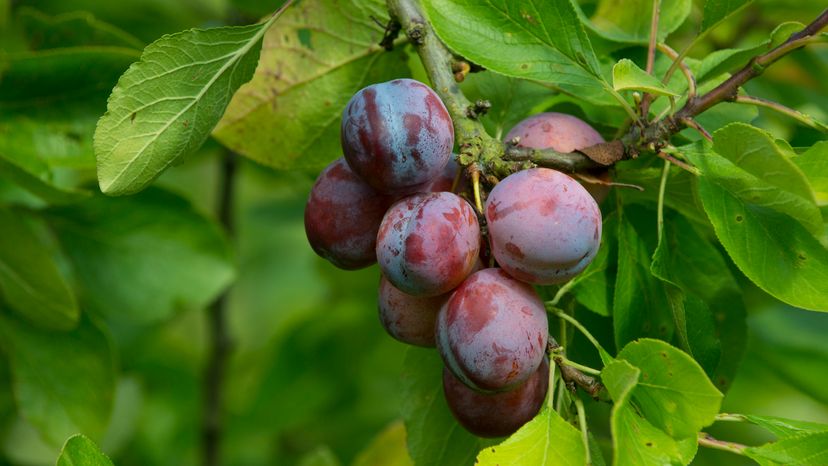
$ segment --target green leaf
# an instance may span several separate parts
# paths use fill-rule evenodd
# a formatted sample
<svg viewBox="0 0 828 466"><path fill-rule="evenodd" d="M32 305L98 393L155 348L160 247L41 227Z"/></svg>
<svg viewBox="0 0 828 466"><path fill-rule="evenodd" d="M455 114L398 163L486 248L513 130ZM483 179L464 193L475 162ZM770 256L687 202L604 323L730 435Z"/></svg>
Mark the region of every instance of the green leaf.
<svg viewBox="0 0 828 466"><path fill-rule="evenodd" d="M576 95L593 103L617 105L606 91L608 84L602 76L599 64L588 38L570 0L521 2L514 0L499 0L482 4L471 0L430 0L422 3L437 34L452 50L474 62L500 74L551 83L567 93Z"/></svg>
<svg viewBox="0 0 828 466"><path fill-rule="evenodd" d="M599 0L594 15L588 20L584 18L586 26L599 36L610 41L626 43L646 44L649 40L651 25L653 1L649 0L634 0L621 2L613 0ZM658 32L658 40L663 41L685 21L690 12L692 1L688 0L662 0L659 19Z"/></svg>
<svg viewBox="0 0 828 466"><path fill-rule="evenodd" d="M702 33L714 27L740 10L753 0L706 0L704 4L703 16L700 33Z"/></svg>
<svg viewBox="0 0 828 466"><path fill-rule="evenodd" d="M586 463L584 445L579 431L560 416L560 415L546 404L538 415L501 443L481 450L475 464L481 466L516 465L565 465L580 466Z"/></svg>
<svg viewBox="0 0 828 466"><path fill-rule="evenodd" d="M74 205L49 209L48 219L73 265L86 303L101 313L120 316L133 321L147 323L167 319L179 310L204 309L235 277L231 249L218 226L195 211L189 203L176 195L154 188L131 198L114 199L98 196Z"/></svg>
<svg viewBox="0 0 828 466"><path fill-rule="evenodd" d="M341 154L339 131L342 110L356 91L371 84L408 76L404 46L388 53L377 45L383 37L383 29L371 20L372 16L382 23L388 18L385 2L380 0L359 1L311 0L301 2L287 11L283 21L277 22L265 36L260 63L251 82L240 88L214 132L214 136L227 147L260 163L280 169L299 167L321 168Z"/></svg>
<svg viewBox="0 0 828 466"><path fill-rule="evenodd" d="M779 438L786 438L812 432L828 432L828 424L824 424L783 418L771 416L743 415L739 415L749 422L765 429L769 431Z"/></svg>
<svg viewBox="0 0 828 466"><path fill-rule="evenodd" d="M761 288L775 297L791 305L812 310L828 311L828 290L824 285L828 279L828 250L801 224L773 209L798 205L794 201L802 198L765 185L756 178L745 183L746 178L737 172L737 168L714 153L709 151L704 155L688 151L686 154L690 161L705 174L699 178L699 190L705 210L719 239L735 263L746 276ZM732 183L735 178L740 183Z"/></svg>
<svg viewBox="0 0 828 466"><path fill-rule="evenodd" d="M411 457L415 464L443 464L460 465L471 464L480 446L477 438L463 429L452 417L443 395L442 386L442 375L443 365L438 353L430 349L412 348L408 349L403 366L403 382L404 402L402 406L402 414L408 436L408 447Z"/></svg>
<svg viewBox="0 0 828 466"><path fill-rule="evenodd" d="M92 440L81 434L77 434L69 438L66 442L57 461L56 466L114 466L111 461Z"/></svg>
<svg viewBox="0 0 828 466"><path fill-rule="evenodd" d="M115 386L113 350L109 338L99 326L86 318L82 318L77 328L69 332L52 332L39 330L7 314L0 313L0 333L5 348L8 352L13 381L12 386L19 412L39 431L44 440L55 446L61 445L68 436L80 432L96 438L102 435L108 423L113 402Z"/></svg>
<svg viewBox="0 0 828 466"><path fill-rule="evenodd" d="M806 176L815 194L817 204L823 206L828 205L828 141L820 141L803 153L793 158L794 162Z"/></svg>
<svg viewBox="0 0 828 466"><path fill-rule="evenodd" d="M614 452L613 465L619 466L628 465L682 465L688 463L682 460L682 454L676 441L640 416L631 403L633 393L639 381L641 371L624 360L616 360L605 366L601 375L602 380L613 399L613 406L610 420Z"/></svg>
<svg viewBox="0 0 828 466"><path fill-rule="evenodd" d="M641 339L627 345L618 353L617 358L628 362L642 371L638 383L632 395L643 416L655 426L663 430L672 437L676 439L694 437L704 427L712 423L719 410L723 396L709 380L702 369L690 356L665 342L651 339Z"/></svg>
<svg viewBox="0 0 828 466"><path fill-rule="evenodd" d="M98 123L94 139L99 184L103 192L112 195L132 194L143 189L165 169L200 147L221 117L235 91L251 78L257 64L263 35L275 17L265 23L239 27L227 27L204 30L193 29L164 37L146 47L139 61L132 65L121 77L109 98L106 112Z"/></svg>
<svg viewBox="0 0 828 466"><path fill-rule="evenodd" d="M715 132L713 148L715 152L731 161L742 169L771 185L799 196L808 201L815 202L815 197L804 174L791 160L792 153L778 145L772 135L758 128L742 123L733 123Z"/></svg>
<svg viewBox="0 0 828 466"><path fill-rule="evenodd" d="M670 90L657 78L638 67L632 60L626 59L622 59L614 65L612 70L613 82L613 86L615 90L638 90L658 95L671 96L679 96L679 94Z"/></svg>
<svg viewBox="0 0 828 466"><path fill-rule="evenodd" d="M618 265L613 306L613 318L616 346L620 348L627 343L643 336L650 336L668 339L672 336L673 324L669 306L662 282L650 273L650 253L628 218L620 217L618 233Z"/></svg>
<svg viewBox="0 0 828 466"><path fill-rule="evenodd" d="M828 431L822 432L812 432L791 436L762 446L745 448L744 452L747 456L755 460L761 465L816 466L828 464Z"/></svg>
<svg viewBox="0 0 828 466"><path fill-rule="evenodd" d="M721 253L684 217L670 214L665 220L663 235L654 254L651 270L653 274L668 283L666 288L676 324L676 333L682 349L693 356L720 390L725 390L733 379L736 369L744 351L746 340L745 310L740 289ZM667 197L673 193L672 185L668 182Z"/></svg>
<svg viewBox="0 0 828 466"><path fill-rule="evenodd" d="M33 323L48 328L58 330L68 330L75 326L79 317L79 310L72 290L63 278L49 251L39 240L23 215L1 207L0 209L0 290L6 303L17 313Z"/></svg>
<svg viewBox="0 0 828 466"><path fill-rule="evenodd" d="M30 49L35 50L81 46L111 46L131 48L140 50L145 46L142 42L128 33L114 26L98 20L91 14L87 12L75 12L52 16L47 15L29 7L24 7L19 10L18 19L25 33Z"/></svg>

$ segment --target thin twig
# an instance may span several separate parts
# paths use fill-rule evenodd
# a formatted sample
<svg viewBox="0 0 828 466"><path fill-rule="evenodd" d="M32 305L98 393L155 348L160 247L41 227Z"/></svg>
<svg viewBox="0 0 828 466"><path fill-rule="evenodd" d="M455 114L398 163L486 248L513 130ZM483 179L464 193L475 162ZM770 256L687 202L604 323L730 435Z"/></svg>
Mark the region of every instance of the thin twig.
<svg viewBox="0 0 828 466"><path fill-rule="evenodd" d="M699 432L698 437L698 445L705 447L725 451L726 451L740 455L745 455L744 450L749 447L745 445L733 442L729 442L715 439L715 438L704 432Z"/></svg>
<svg viewBox="0 0 828 466"><path fill-rule="evenodd" d="M656 46L658 39L658 25L659 21L661 0L653 0L651 20L651 25L646 66L646 72L652 75L654 66ZM639 108L639 113L642 119L648 121L648 114L653 95L645 92L641 101Z"/></svg>
<svg viewBox="0 0 828 466"><path fill-rule="evenodd" d="M204 399L202 428L203 465L208 466L216 466L220 464L223 426L223 410L222 406L224 379L226 362L232 347L232 341L226 326L226 312L228 291L224 291L209 308L209 339L211 347L208 361L204 376ZM236 168L236 156L229 152L223 157L220 184L220 200L218 210L218 220L231 238L233 234L233 198Z"/></svg>
<svg viewBox="0 0 828 466"><path fill-rule="evenodd" d="M657 234L660 241L662 237L664 218L663 213L667 180L669 175L671 162L669 160L665 160L660 182L659 189L657 207Z"/></svg>
<svg viewBox="0 0 828 466"><path fill-rule="evenodd" d="M705 139L712 142L712 135L705 129L696 121L692 118L687 117L680 120L684 125L695 130L701 134Z"/></svg>
<svg viewBox="0 0 828 466"><path fill-rule="evenodd" d="M699 171L694 167L686 163L663 151L659 151L657 154L658 157L675 165L695 175L699 175Z"/></svg>
<svg viewBox="0 0 828 466"><path fill-rule="evenodd" d="M828 24L828 9L826 9L812 22L800 31L791 35L787 40L767 53L754 57L742 68L725 81L709 92L697 98L688 100L684 107L676 114L676 120L681 121L686 118L691 118L703 112L719 102L735 100L737 96L738 89L748 81L760 75L769 66L787 54L807 44L812 36L816 34Z"/></svg>
<svg viewBox="0 0 828 466"><path fill-rule="evenodd" d="M583 401L575 395L574 400L578 417L580 431L581 433L585 456L585 465L592 465L589 443L588 426L586 420L586 416Z"/></svg>
<svg viewBox="0 0 828 466"><path fill-rule="evenodd" d="M697 85L695 77L687 65L682 60L678 61L678 66L687 81L688 87L688 99L691 99L695 97L697 93ZM660 51L673 60L679 60L678 52L662 42L657 45L659 51ZM667 85L669 83L663 81L663 84Z"/></svg>
<svg viewBox="0 0 828 466"><path fill-rule="evenodd" d="M805 125L821 132L828 132L828 126L803 113L773 101L754 96L738 95L735 100L736 103L760 106L771 109L775 111L788 116L796 120Z"/></svg>

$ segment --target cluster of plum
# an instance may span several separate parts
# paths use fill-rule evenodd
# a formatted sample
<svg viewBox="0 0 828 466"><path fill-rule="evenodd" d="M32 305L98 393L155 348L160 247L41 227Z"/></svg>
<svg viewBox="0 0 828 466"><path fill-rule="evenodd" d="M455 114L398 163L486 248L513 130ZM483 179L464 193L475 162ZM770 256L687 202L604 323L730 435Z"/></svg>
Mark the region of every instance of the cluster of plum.
<svg viewBox="0 0 828 466"><path fill-rule="evenodd" d="M561 283L581 272L596 255L601 235L601 213L594 198L577 181L552 169L534 168L514 173L493 186L480 217L468 201L452 192L464 173L452 158L454 131L448 111L433 90L418 81L402 79L369 86L354 95L343 112L340 137L344 156L324 169L313 187L305 211L305 227L310 244L318 254L342 269L357 269L378 262L382 273L378 297L380 320L392 338L414 345L438 348L445 365L443 372L444 395L453 414L466 429L480 436L495 437L509 435L537 414L548 390L549 362L546 355L548 326L544 304L531 285ZM526 146L569 151L602 142L601 136L581 120L567 115L546 112L521 122L506 137ZM488 242L482 245L480 224L485 218Z"/></svg>

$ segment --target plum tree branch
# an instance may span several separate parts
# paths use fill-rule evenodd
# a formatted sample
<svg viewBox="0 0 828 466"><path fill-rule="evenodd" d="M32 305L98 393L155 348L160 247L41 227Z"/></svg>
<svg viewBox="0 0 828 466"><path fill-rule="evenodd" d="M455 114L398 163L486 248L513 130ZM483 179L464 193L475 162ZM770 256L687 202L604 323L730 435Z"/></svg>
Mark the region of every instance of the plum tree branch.
<svg viewBox="0 0 828 466"><path fill-rule="evenodd" d="M679 122L686 118L691 118L701 113L720 102L736 100L738 89L750 80L762 74L766 68L784 56L806 45L810 39L828 24L828 9L826 9L812 22L800 31L791 35L787 40L767 53L754 57L742 68L721 84L707 93L697 98L689 99L685 106L674 115L673 120Z"/></svg>
<svg viewBox="0 0 828 466"><path fill-rule="evenodd" d="M683 56L668 48L659 47L663 52L676 57L674 65L684 73L688 81L688 99L684 106L674 113L643 125L633 125L618 139L565 154L549 149L536 149L521 147L514 141L501 142L488 134L480 121L475 116L475 106L463 93L456 82L454 66L460 62L437 36L422 12L418 0L386 0L393 21L399 22L399 31L404 32L416 50L431 81L432 86L443 101L452 117L460 153L457 161L466 168L475 165L482 173L481 179L489 181L492 175L502 178L515 171L535 166L551 168L570 173L611 166L618 161L637 157L640 152L649 151L657 154L668 145L671 137L686 127L693 127L707 137L706 131L695 123L694 117L721 102L736 100L739 87L759 75L769 66L787 54L808 44L828 22L828 9L799 32L793 34L783 43L766 53L756 56L744 67L714 89L700 96L696 95L695 79L689 69L681 63ZM657 12L652 20L657 24Z"/></svg>

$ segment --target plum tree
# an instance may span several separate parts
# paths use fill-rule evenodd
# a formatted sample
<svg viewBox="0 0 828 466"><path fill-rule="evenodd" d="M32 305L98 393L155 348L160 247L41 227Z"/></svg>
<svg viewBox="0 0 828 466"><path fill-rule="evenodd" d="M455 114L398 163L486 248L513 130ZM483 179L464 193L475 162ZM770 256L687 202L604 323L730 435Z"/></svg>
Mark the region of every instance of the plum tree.
<svg viewBox="0 0 828 466"><path fill-rule="evenodd" d="M436 331L437 346L446 365L463 383L474 389L488 391L501 391L511 389L524 381L536 370L544 356L548 337L547 316L542 302L532 287L514 279L500 269L490 268L475 273L466 279L451 296L438 315Z"/></svg>
<svg viewBox="0 0 828 466"><path fill-rule="evenodd" d="M441 307L449 298L448 293L432 297L419 297L410 295L401 291L395 287L383 276L380 280L378 292L378 307L380 320L385 330L394 338L402 342L417 346L430 347L435 347L435 326L438 313Z"/></svg>
<svg viewBox="0 0 828 466"><path fill-rule="evenodd" d="M366 267L377 261L375 249L377 234L382 218L393 199L374 190L352 171L344 159L340 157L325 168L320 174L311 190L304 214L305 231L309 242L315 252L339 268L350 270Z"/></svg>
<svg viewBox="0 0 828 466"><path fill-rule="evenodd" d="M357 92L349 101L343 112L341 127L341 142L345 157L352 169L371 185L382 192L395 193L411 193L417 191L440 174L450 157L454 141L454 131L452 121L445 106L435 92L425 85L412 79L398 79L389 82L371 85Z"/></svg>
<svg viewBox="0 0 828 466"><path fill-rule="evenodd" d="M549 362L545 357L539 366L525 382L509 391L496 393L482 393L468 387L447 368L443 369L443 391L448 405L453 415L466 430L480 437L499 437L512 434L537 414L542 405L547 393L549 381Z"/></svg>
<svg viewBox="0 0 828 466"><path fill-rule="evenodd" d="M392 205L382 221L377 238L376 253L381 270L387 279L396 287L406 293L417 296L434 296L445 293L456 287L470 274L478 256L480 245L480 232L476 214L466 201L450 192L414 194Z"/></svg>
<svg viewBox="0 0 828 466"><path fill-rule="evenodd" d="M493 254L501 267L516 279L536 284L548 284L564 282L578 274L591 262L600 246L602 219L598 205L585 188L569 176L554 170L543 168L535 168L515 173L507 177L493 188L487 200L486 215Z"/></svg>

